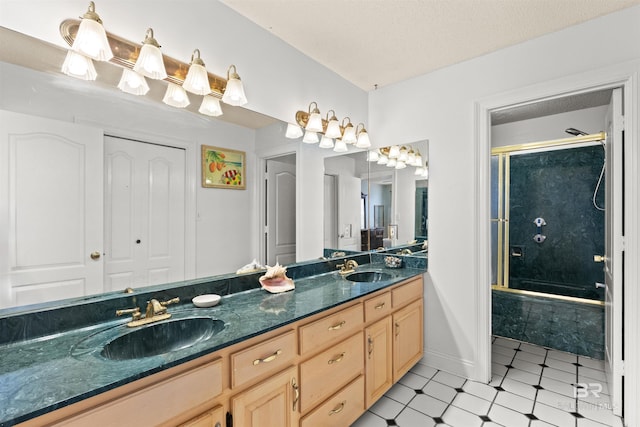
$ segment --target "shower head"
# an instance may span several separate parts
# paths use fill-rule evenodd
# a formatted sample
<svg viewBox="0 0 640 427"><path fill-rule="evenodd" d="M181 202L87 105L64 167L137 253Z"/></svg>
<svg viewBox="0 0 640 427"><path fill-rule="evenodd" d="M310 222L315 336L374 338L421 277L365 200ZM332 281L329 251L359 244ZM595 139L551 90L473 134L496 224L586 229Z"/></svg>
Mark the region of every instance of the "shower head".
<svg viewBox="0 0 640 427"><path fill-rule="evenodd" d="M569 128L565 129L566 134L567 133L575 136L579 136L588 135L588 133L584 132L574 128Z"/></svg>

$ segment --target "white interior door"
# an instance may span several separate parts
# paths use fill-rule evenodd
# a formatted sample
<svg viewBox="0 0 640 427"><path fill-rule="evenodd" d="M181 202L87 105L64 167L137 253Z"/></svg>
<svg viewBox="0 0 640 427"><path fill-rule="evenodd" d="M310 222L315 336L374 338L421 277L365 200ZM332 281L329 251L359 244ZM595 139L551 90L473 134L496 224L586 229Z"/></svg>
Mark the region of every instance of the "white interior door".
<svg viewBox="0 0 640 427"><path fill-rule="evenodd" d="M332 175L324 175L324 202L323 206L324 244L324 248L338 248L338 231L337 206L337 190L336 177Z"/></svg>
<svg viewBox="0 0 640 427"><path fill-rule="evenodd" d="M290 264L296 262L296 169L295 162L285 162L269 159L267 163L267 193L266 197L267 219L267 265L273 265L277 262L282 265Z"/></svg>
<svg viewBox="0 0 640 427"><path fill-rule="evenodd" d="M185 261L184 257L185 237L185 152L181 149L106 136L105 144L105 290L119 290L129 287L136 287L184 280Z"/></svg>
<svg viewBox="0 0 640 427"><path fill-rule="evenodd" d="M608 385L614 414L622 416L623 392L623 356L622 352L623 332L623 318L622 314L624 281L622 265L623 253L623 176L622 169L623 161L622 152L623 142L622 89L613 89L611 102L607 113L605 127L607 135L605 150L606 171L605 176L606 189L605 200L605 256L604 261L605 283L605 362Z"/></svg>
<svg viewBox="0 0 640 427"><path fill-rule="evenodd" d="M103 194L102 180L103 170L103 134L101 130L69 123L3 111L0 111L0 240L3 253L0 257L0 307L28 304L98 293L102 292Z"/></svg>
<svg viewBox="0 0 640 427"><path fill-rule="evenodd" d="M361 178L346 176L340 176L338 184L338 215L339 235L338 248L340 249L360 251L361 247L361 240L359 227L360 221Z"/></svg>

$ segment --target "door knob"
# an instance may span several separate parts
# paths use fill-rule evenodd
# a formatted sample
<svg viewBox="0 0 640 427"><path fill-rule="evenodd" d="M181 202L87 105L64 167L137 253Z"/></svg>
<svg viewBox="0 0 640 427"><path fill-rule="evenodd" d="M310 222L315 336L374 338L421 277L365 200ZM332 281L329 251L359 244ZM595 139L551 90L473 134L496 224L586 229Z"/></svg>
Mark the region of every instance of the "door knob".
<svg viewBox="0 0 640 427"><path fill-rule="evenodd" d="M95 251L91 253L90 256L92 260L96 260L100 259L101 255L99 251Z"/></svg>

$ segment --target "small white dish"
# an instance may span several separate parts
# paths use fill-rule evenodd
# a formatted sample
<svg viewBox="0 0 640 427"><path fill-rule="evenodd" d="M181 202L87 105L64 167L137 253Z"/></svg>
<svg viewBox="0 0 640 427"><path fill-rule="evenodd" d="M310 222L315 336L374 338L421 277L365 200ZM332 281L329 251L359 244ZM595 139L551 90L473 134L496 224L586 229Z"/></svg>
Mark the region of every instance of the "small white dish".
<svg viewBox="0 0 640 427"><path fill-rule="evenodd" d="M197 296L192 299L193 304L197 307L205 308L208 307L212 307L218 304L222 296L215 294L206 294Z"/></svg>

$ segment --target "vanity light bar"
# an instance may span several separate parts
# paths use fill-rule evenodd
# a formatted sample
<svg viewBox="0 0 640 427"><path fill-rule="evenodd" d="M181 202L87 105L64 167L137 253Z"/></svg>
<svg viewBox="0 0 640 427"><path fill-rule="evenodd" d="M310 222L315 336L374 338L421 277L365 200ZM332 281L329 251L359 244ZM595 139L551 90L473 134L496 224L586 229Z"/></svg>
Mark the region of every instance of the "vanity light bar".
<svg viewBox="0 0 640 427"><path fill-rule="evenodd" d="M130 69L133 69L140 52L142 45L129 41L106 31L107 39L114 55L109 61L120 66ZM166 55L162 55L168 77L163 80L182 86L189 68L189 64L177 60ZM71 46L72 46L78 31L79 27L81 21L76 19L66 19L60 25L60 32L64 40ZM208 72L209 81L211 88L211 92L209 95L220 99L225 91L228 81L224 78Z"/></svg>

